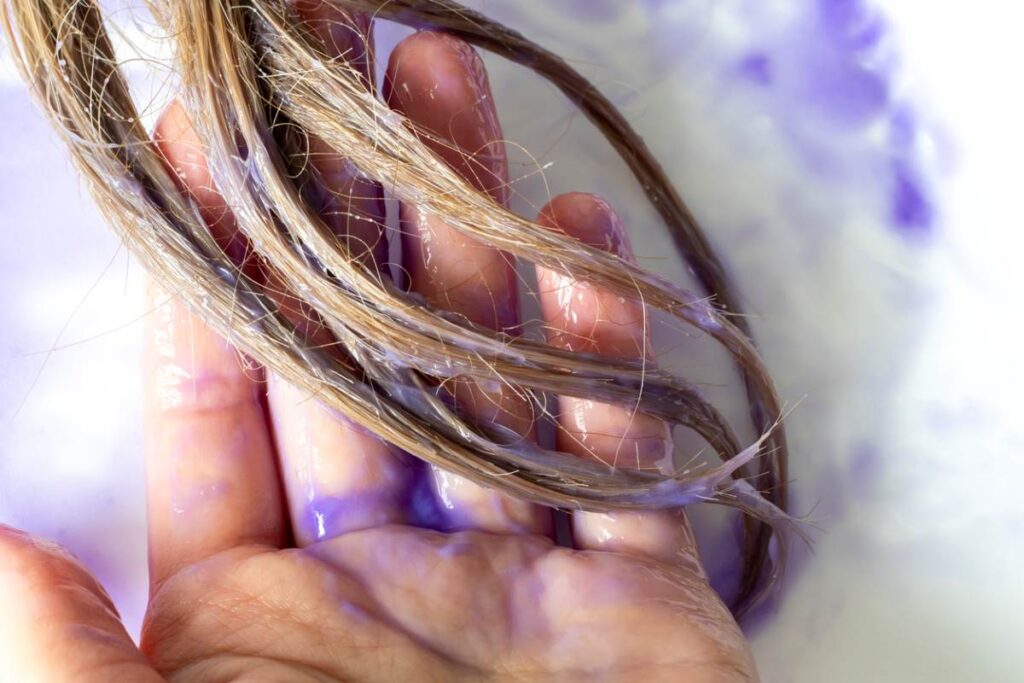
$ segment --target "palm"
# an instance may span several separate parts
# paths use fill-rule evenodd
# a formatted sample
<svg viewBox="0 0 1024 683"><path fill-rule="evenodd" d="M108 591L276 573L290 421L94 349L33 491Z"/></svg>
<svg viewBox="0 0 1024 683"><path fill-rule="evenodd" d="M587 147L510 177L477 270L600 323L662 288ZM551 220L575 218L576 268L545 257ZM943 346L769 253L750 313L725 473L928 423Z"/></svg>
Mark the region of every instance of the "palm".
<svg viewBox="0 0 1024 683"><path fill-rule="evenodd" d="M471 532L445 534L407 527L391 526L347 534L300 550L277 551L259 547L235 548L172 576L153 600L143 646L160 671L189 680L310 680L444 680L498 677L532 680L602 677L613 680L747 681L753 676L743 642L693 561L671 565L617 553L573 551L536 536L503 536Z"/></svg>

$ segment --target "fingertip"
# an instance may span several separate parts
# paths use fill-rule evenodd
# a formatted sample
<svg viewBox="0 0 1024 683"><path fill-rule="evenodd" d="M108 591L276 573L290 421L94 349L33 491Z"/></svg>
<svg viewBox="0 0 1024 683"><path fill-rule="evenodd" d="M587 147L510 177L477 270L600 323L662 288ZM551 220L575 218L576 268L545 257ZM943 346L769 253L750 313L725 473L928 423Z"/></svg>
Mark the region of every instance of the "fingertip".
<svg viewBox="0 0 1024 683"><path fill-rule="evenodd" d="M623 297L602 288L545 268L538 268L541 310L547 325L549 341L572 350L595 352L626 358L643 357L648 346L645 310L638 300ZM632 261L632 252L624 226L612 206L599 195L572 191L555 197L539 212L538 223L599 250L615 254L626 261Z"/></svg>
<svg viewBox="0 0 1024 683"><path fill-rule="evenodd" d="M10 526L0 521L0 544L7 543L9 539L13 541L19 537L27 535L26 533L16 528Z"/></svg>
<svg viewBox="0 0 1024 683"><path fill-rule="evenodd" d="M100 584L74 556L60 545L0 524L0 624L0 676L5 680L70 680L86 682L116 680L155 681L160 679L133 643L121 622L113 602Z"/></svg>
<svg viewBox="0 0 1024 683"><path fill-rule="evenodd" d="M370 86L372 82L373 22L371 17L361 12L350 12L327 0L296 0L295 5L297 12L315 31L323 43L329 55L339 57L356 69L366 85Z"/></svg>
<svg viewBox="0 0 1024 683"><path fill-rule="evenodd" d="M477 76L484 67L478 54L467 42L442 32L426 30L417 32L400 41L391 52L385 74L385 95L392 106L406 104L417 99L417 88L433 89L435 97L441 96L442 100L449 100L465 94L465 87L475 85L466 81L466 76Z"/></svg>
<svg viewBox="0 0 1024 683"><path fill-rule="evenodd" d="M588 245L631 260L633 255L626 231L619 216L610 204L599 195L580 192L572 192L557 196L541 209L537 220L540 225L560 231Z"/></svg>
<svg viewBox="0 0 1024 683"><path fill-rule="evenodd" d="M57 543L34 536L27 532L4 524L0 524L0 567L7 568L27 558L31 560L49 558L64 560L77 563L73 555Z"/></svg>
<svg viewBox="0 0 1024 683"><path fill-rule="evenodd" d="M159 116L154 127L153 138L160 144L174 143L188 134L192 129L186 113L179 100L175 99L171 101Z"/></svg>
<svg viewBox="0 0 1024 683"><path fill-rule="evenodd" d="M383 92L390 107L406 116L423 143L471 186L502 205L508 198L508 168L502 133L483 61L469 43L440 32L422 31L405 38L390 55ZM461 233L434 216L424 215L407 204L403 209L405 232L404 266L410 274L410 287L436 304L493 329L514 330L518 320L517 284L513 258ZM453 528L474 529L497 533L548 533L551 515L545 510L444 472L434 472L435 491ZM458 403L479 421L494 421L531 439L534 418L528 399L503 387L491 392L478 385L460 380L448 384Z"/></svg>
<svg viewBox="0 0 1024 683"><path fill-rule="evenodd" d="M170 170L174 173L182 187L193 193L206 189L212 190L212 181L202 144L183 106L177 99L170 103L157 120L153 132L153 137Z"/></svg>
<svg viewBox="0 0 1024 683"><path fill-rule="evenodd" d="M549 329L549 341L560 346L627 358L643 357L649 353L648 328L642 303L541 268L537 274L542 284L541 303ZM557 441L561 450L604 462L612 466L672 472L672 429L660 419L616 405L608 405L572 397L561 397ZM644 556L687 568L695 575L704 577L686 515L681 511L617 511L613 513L574 513L572 528L576 547ZM598 195L576 192L556 196L539 212L538 223L600 250L613 253L626 260L634 260L625 227L610 204Z"/></svg>
<svg viewBox="0 0 1024 683"><path fill-rule="evenodd" d="M507 161L502 132L483 60L471 45L451 35L432 31L421 31L402 40L391 53L385 75L384 98L392 108L404 114L422 131L429 133L423 140L428 147L480 191L488 192L499 204L507 201Z"/></svg>
<svg viewBox="0 0 1024 683"><path fill-rule="evenodd" d="M22 618L67 611L73 600L61 600L62 596L80 599L90 608L100 609L113 620L119 619L115 605L105 590L77 557L60 544L8 526L0 525L0 592L4 597L1 603L13 609L19 604ZM75 590L75 587L84 589L85 593Z"/></svg>

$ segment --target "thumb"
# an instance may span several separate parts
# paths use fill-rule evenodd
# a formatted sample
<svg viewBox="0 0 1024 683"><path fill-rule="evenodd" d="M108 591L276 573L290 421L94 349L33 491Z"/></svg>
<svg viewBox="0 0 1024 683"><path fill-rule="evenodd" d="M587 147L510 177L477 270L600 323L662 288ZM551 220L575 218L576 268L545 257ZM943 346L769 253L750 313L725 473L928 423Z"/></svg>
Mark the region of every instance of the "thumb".
<svg viewBox="0 0 1024 683"><path fill-rule="evenodd" d="M22 532L0 525L0 620L0 662L4 662L2 675L21 682L64 681L134 681L144 682L163 681L132 641L121 622L113 603L96 580L67 552L53 544L36 539Z"/></svg>

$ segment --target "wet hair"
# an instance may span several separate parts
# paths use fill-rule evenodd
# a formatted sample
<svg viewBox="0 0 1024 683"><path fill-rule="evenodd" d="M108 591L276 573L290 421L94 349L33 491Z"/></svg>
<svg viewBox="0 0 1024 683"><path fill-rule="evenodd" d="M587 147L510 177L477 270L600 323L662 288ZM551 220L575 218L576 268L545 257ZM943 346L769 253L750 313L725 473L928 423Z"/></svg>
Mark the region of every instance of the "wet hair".
<svg viewBox="0 0 1024 683"><path fill-rule="evenodd" d="M223 249L142 125L97 5L91 0L2 0L3 21L16 62L68 147L100 208L136 257L165 289L181 297L238 348L348 418L411 454L461 476L535 503L573 510L662 509L708 501L745 512L741 588L731 607L738 615L750 607L780 574L785 543L771 543L772 535L795 528L786 510L787 448L779 397L749 331L733 284L697 222L648 148L610 101L563 60L501 24L448 0L330 0L340 8L447 33L529 68L556 86L594 123L632 170L705 292L697 296L621 258L516 215L467 183L423 142L441 142L387 106L349 61L330 53L287 0L173 0L151 8L176 44L175 71L181 83L181 100L204 145L213 179L260 263L330 334L330 343L313 343L276 297ZM686 378L641 361L572 350L475 324L406 291L332 231L302 188L310 136L343 154L357 170L400 200L442 219L454 229L518 258L600 287L703 331L730 354L744 380L752 422L761 437L743 448L729 423ZM509 385L541 407L545 396L571 396L627 406L695 431L722 460L672 473L620 467L545 449L487 421L475 420L436 388L452 377Z"/></svg>

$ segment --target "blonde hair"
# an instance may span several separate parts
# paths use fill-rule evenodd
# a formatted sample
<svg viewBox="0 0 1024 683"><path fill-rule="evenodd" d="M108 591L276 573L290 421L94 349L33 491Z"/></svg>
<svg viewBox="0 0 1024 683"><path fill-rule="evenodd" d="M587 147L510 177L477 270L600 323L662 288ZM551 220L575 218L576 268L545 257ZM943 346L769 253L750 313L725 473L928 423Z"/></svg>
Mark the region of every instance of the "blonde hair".
<svg viewBox="0 0 1024 683"><path fill-rule="evenodd" d="M783 546L773 557L768 548L771 534L792 524L786 512L786 443L779 398L751 338L729 279L693 217L641 139L608 100L562 60L501 25L447 0L332 0L340 7L447 32L530 68L559 87L605 134L642 184L710 297L698 297L618 257L521 218L474 189L422 142L431 136L385 105L345 59L330 56L285 0L176 0L152 9L177 43L176 64L186 109L206 148L212 175L243 233L279 283L309 306L332 336L331 345L311 344L273 298L223 252L142 126L96 4L89 0L4 0L3 20L17 63L67 144L101 209L135 255L164 287L180 296L243 351L357 423L413 455L472 480L542 505L585 510L676 507L706 500L746 512L743 581L733 610L745 611L780 572ZM490 329L434 307L399 287L340 240L302 196L292 164L305 153L303 136L316 136L396 197L438 217L458 231L522 259L628 297L704 331L730 353L746 382L752 420L762 437L743 449L727 421L683 378L643 362L572 351ZM457 377L506 384L538 401L545 395L575 396L628 406L696 431L724 461L676 474L621 468L544 449L490 423L476 422L438 395L435 381ZM282 118L302 133L275 143L274 124Z"/></svg>

